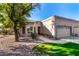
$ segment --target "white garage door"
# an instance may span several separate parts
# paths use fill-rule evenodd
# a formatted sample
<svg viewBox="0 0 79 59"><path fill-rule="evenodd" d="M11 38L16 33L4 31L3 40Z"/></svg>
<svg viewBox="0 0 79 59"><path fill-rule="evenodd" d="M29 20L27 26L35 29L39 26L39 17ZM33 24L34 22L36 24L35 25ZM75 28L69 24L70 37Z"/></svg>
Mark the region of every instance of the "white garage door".
<svg viewBox="0 0 79 59"><path fill-rule="evenodd" d="M57 28L57 35L58 39L60 37L65 37L70 36L70 28L64 27L60 27L62 28Z"/></svg>
<svg viewBox="0 0 79 59"><path fill-rule="evenodd" d="M74 34L78 34L79 36L79 28L74 28Z"/></svg>

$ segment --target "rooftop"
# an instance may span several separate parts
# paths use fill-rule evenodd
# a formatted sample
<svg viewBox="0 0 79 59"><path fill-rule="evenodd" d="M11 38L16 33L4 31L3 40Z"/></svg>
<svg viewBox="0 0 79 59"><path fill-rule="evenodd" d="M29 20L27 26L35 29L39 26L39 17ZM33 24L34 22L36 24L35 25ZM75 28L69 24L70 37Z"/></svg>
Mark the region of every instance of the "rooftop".
<svg viewBox="0 0 79 59"><path fill-rule="evenodd" d="M53 17L58 18L71 21L79 22L78 20L72 19L65 17L59 16L55 16Z"/></svg>
<svg viewBox="0 0 79 59"><path fill-rule="evenodd" d="M79 22L78 20L68 18L60 16L52 16L48 18L42 21L42 22L47 21L52 19L50 18L54 18L53 17L62 19L72 21Z"/></svg>

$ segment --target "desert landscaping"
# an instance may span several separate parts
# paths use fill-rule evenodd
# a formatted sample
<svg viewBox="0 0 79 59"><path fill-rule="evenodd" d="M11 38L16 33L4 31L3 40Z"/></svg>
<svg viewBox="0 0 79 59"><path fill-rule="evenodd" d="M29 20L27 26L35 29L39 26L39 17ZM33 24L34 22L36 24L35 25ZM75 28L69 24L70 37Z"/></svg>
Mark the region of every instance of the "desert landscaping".
<svg viewBox="0 0 79 59"><path fill-rule="evenodd" d="M34 43L30 42L31 43L27 42L15 42L14 35L4 35L6 36L1 35L0 38L0 55L5 56L14 56L12 55L17 56L17 55L20 56L26 56L24 55L28 56L39 55L33 52L35 51L32 51L32 48L38 43Z"/></svg>

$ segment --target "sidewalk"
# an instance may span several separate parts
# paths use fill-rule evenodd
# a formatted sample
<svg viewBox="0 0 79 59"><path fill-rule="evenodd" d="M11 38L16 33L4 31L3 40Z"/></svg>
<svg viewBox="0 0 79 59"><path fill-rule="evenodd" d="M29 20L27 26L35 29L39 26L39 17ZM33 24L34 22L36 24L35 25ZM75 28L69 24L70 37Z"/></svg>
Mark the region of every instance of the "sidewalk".
<svg viewBox="0 0 79 59"><path fill-rule="evenodd" d="M79 37L73 37L75 38L70 37L59 39L60 40L55 40L55 39L42 36L39 36L39 38L43 41L47 43L58 43L63 44L69 42L71 42L79 44Z"/></svg>

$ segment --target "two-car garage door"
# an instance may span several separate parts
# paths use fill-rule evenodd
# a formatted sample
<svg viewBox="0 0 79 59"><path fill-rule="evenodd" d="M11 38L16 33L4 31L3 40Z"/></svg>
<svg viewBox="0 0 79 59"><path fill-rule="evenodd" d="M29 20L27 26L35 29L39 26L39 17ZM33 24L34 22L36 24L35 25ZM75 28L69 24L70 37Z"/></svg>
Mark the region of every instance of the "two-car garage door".
<svg viewBox="0 0 79 59"><path fill-rule="evenodd" d="M74 34L77 34L79 37L79 27L75 28L74 29Z"/></svg>
<svg viewBox="0 0 79 59"><path fill-rule="evenodd" d="M61 28L57 28L57 38L63 37L70 36L70 28L66 27L59 27Z"/></svg>

